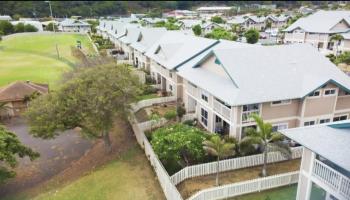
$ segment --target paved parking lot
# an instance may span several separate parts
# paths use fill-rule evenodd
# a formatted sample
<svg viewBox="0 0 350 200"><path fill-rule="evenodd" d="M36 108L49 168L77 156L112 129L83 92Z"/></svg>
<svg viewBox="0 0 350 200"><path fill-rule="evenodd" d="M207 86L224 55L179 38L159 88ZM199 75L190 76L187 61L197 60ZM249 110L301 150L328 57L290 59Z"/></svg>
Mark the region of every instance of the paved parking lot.
<svg viewBox="0 0 350 200"><path fill-rule="evenodd" d="M19 118L15 118L4 123L6 127L17 135L22 143L40 153L41 157L32 162L28 158L20 159L18 167L16 168L17 176L6 184L0 187L0 195L13 192L20 189L24 189L38 183L44 181L57 174L71 165L71 163L81 157L88 150L92 147L93 141L83 138L80 134L73 130L64 132L55 139L45 140L39 138L35 138L28 134L28 127L24 119Z"/></svg>

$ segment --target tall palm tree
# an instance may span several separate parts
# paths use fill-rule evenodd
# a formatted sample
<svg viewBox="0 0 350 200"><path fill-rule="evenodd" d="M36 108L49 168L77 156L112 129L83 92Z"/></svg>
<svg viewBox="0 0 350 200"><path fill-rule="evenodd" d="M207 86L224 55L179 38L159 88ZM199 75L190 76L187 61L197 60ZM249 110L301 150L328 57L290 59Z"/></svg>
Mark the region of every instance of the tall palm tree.
<svg viewBox="0 0 350 200"><path fill-rule="evenodd" d="M235 146L235 144L227 142L223 139L219 138L221 137L217 135L215 135L210 138L210 139L203 142L203 147L206 152L211 155L217 157L217 165L216 184L218 187L219 183L219 162L221 158L226 158L235 154L234 148Z"/></svg>
<svg viewBox="0 0 350 200"><path fill-rule="evenodd" d="M257 115L253 114L251 116L257 124L257 129L252 128L248 128L246 131L247 136L246 136L242 139L241 144L246 145L252 145L256 144L263 148L263 154L264 162L262 170L262 175L263 177L267 176L267 168L268 152L274 152L278 151L282 153L282 155L288 158L288 160L291 156L291 151L288 145L283 143L282 144L283 135L278 132L274 132L272 129L272 124L268 123L264 123L263 119Z"/></svg>
<svg viewBox="0 0 350 200"><path fill-rule="evenodd" d="M338 48L340 44L340 41L344 39L344 38L343 36L339 34L334 34L336 35L331 36L330 41L332 41L336 43L336 53L335 55L337 59L338 53Z"/></svg>

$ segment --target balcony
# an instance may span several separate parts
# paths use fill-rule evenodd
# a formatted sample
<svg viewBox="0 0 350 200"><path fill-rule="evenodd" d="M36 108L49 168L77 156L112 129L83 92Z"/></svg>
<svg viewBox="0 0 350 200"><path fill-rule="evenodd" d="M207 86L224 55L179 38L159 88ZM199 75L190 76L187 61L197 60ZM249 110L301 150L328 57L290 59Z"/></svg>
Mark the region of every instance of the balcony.
<svg viewBox="0 0 350 200"><path fill-rule="evenodd" d="M345 176L336 170L318 160L314 160L314 166L312 172L312 177L313 177L333 190L334 194L336 194L340 197L347 199L350 199L350 179Z"/></svg>
<svg viewBox="0 0 350 200"><path fill-rule="evenodd" d="M249 111L244 111L242 114L242 123L247 123L252 122L255 120L251 118L252 113L253 114L257 114L258 116L260 112L258 111L260 110L253 110Z"/></svg>
<svg viewBox="0 0 350 200"><path fill-rule="evenodd" d="M215 99L214 100L213 104L214 106L214 111L215 111L224 117L228 120L230 121L231 117L231 109L224 105L220 102Z"/></svg>
<svg viewBox="0 0 350 200"><path fill-rule="evenodd" d="M189 82L187 85L187 92L193 96L194 97L198 97L199 96L198 93L198 89L191 84Z"/></svg>

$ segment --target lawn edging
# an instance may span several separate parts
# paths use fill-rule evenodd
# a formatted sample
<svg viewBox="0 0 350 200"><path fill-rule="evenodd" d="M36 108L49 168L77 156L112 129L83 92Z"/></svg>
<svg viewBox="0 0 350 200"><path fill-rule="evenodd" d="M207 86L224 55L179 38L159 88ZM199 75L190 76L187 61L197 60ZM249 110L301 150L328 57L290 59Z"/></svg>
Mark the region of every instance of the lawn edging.
<svg viewBox="0 0 350 200"><path fill-rule="evenodd" d="M250 193L258 192L283 186L294 184L298 182L299 178L299 171L295 171L293 172L285 173L251 180L230 184L220 186L206 189L202 190L192 196L187 200L212 200L221 199L238 196Z"/></svg>

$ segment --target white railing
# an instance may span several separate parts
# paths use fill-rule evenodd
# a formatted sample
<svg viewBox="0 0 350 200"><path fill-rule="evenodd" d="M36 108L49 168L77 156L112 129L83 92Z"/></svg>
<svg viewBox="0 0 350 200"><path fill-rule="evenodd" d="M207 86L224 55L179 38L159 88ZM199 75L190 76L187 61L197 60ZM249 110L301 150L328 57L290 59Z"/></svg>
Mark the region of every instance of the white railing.
<svg viewBox="0 0 350 200"><path fill-rule="evenodd" d="M252 113L253 114L258 114L259 116L259 110L255 110L253 111L246 111L242 113L242 122L245 123L254 121L255 120L251 118Z"/></svg>
<svg viewBox="0 0 350 200"><path fill-rule="evenodd" d="M216 173L216 162L207 163L190 166L184 168L178 172L171 176L172 182L176 185L189 178L207 175ZM219 166L220 172L223 172L238 169L255 166L263 164L263 154L254 155L224 160L219 162ZM268 155L268 163L280 162L286 160L286 159L281 153L277 152L270 152ZM296 147L292 149L292 159L301 158L303 149L302 147Z"/></svg>
<svg viewBox="0 0 350 200"><path fill-rule="evenodd" d="M164 118L162 118L158 121L152 120L140 123L138 123L139 128L143 131L149 130L160 127L161 126L163 125L168 121Z"/></svg>
<svg viewBox="0 0 350 200"><path fill-rule="evenodd" d="M214 110L220 114L228 120L230 121L231 117L231 109L230 109L218 101L214 99L214 103L213 101L214 106Z"/></svg>
<svg viewBox="0 0 350 200"><path fill-rule="evenodd" d="M182 118L182 120L183 122L187 120L192 120L196 118L196 114L194 113L187 113L189 114L185 114Z"/></svg>
<svg viewBox="0 0 350 200"><path fill-rule="evenodd" d="M189 198L189 200L212 200L221 199L238 196L246 194L274 188L288 185L297 183L299 178L299 170L294 172L286 173L252 180L236 183L220 186L199 191L199 192Z"/></svg>
<svg viewBox="0 0 350 200"><path fill-rule="evenodd" d="M163 97L151 99L143 100L131 105L134 112L135 112L142 108L151 106L155 104L167 103L168 102L176 101L178 99L174 96L170 96L168 97Z"/></svg>
<svg viewBox="0 0 350 200"><path fill-rule="evenodd" d="M198 89L190 84L188 83L186 86L187 92L193 96L196 97L200 96L198 94Z"/></svg>
<svg viewBox="0 0 350 200"><path fill-rule="evenodd" d="M316 178L341 195L347 199L350 199L350 179L343 175L339 172L327 165L321 162L322 161L315 160L314 163L313 171L312 172L312 176Z"/></svg>

